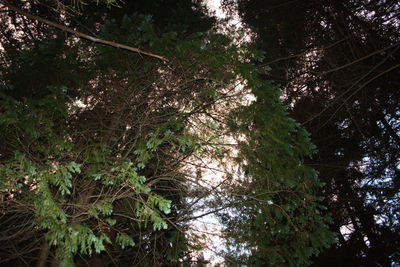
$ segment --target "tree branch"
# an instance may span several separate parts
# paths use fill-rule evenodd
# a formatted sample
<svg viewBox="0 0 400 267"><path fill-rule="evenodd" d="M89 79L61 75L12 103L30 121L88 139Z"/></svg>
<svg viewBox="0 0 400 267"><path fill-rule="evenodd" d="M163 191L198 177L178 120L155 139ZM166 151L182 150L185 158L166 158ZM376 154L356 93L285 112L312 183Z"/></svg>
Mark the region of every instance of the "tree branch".
<svg viewBox="0 0 400 267"><path fill-rule="evenodd" d="M14 11L30 19L36 20L58 29L72 34L80 38L86 39L96 43L104 44L109 46L126 50L137 53L156 58L160 59L167 62L170 60L162 56L141 50L137 48L122 44L97 38L74 30L65 26L56 23L40 17L29 13L13 6L3 1L0 1L1 4Z"/></svg>

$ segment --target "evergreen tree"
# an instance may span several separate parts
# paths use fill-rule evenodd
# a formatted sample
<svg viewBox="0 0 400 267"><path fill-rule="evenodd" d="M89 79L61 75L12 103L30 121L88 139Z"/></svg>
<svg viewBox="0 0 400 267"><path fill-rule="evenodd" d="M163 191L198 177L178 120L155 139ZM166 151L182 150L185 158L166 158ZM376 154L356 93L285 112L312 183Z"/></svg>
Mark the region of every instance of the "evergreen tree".
<svg viewBox="0 0 400 267"><path fill-rule="evenodd" d="M280 85L286 102L290 107L291 116L303 124L311 134L311 138L318 148L318 154L306 162L319 172L322 181L326 184L320 193L324 195L326 204L333 220L331 228L336 234L336 244L315 260L315 266L389 266L394 262L399 262L398 244L400 240L398 218L399 204L399 131L399 44L398 1L365 1L349 0L327 1L241 1L226 1L226 6L237 10L244 22L254 33L255 46L265 51L265 59L260 65L269 65L272 70L262 76L266 79L271 79Z"/></svg>
<svg viewBox="0 0 400 267"><path fill-rule="evenodd" d="M188 231L199 194L210 193L190 177L194 174L189 167L205 158L223 161L228 158L229 149L223 141L231 136L245 136L237 160L246 175L229 193L233 203L217 202L219 211L247 207L252 220L240 222L242 218L234 216L225 223L248 228L247 236L254 237L260 229L269 237L268 246L277 241L275 258L256 260L284 263L304 262L330 240L325 224L327 220L318 213L321 207L315 193L319 183L313 170L302 165L302 159L313 150L306 133L287 115L275 88L258 78L259 71L250 61L259 54L244 45L239 47L228 37L212 30L213 18L204 17L202 5L188 1L176 1L172 4L161 1L127 1L120 7L98 5L97 1L86 1L82 8L58 1L6 1L2 7L1 23L0 146L0 211L0 264L6 266L37 265L88 266L172 266L196 264L195 250L201 248L199 236ZM247 107L242 101L250 89L258 100ZM231 194L243 186L250 201ZM252 249L246 244L252 240L241 236L235 241ZM300 238L296 244L289 244L293 238ZM263 250L267 246L260 246L255 250Z"/></svg>
<svg viewBox="0 0 400 267"><path fill-rule="evenodd" d="M322 185L315 170L303 164L303 158L311 156L315 147L311 144L308 134L297 122L289 118L285 107L281 102L278 90L271 84L254 75L257 69L253 69L252 75L244 77L255 96L256 100L250 105L242 108L239 112L232 114L231 129L235 135L240 136L238 149L240 152L236 160L243 171L242 177L230 186L229 208L222 211L220 217L225 229L227 251L225 255L228 263L241 264L248 266L307 266L312 255L316 255L330 244L333 237L327 226L330 218L322 215L324 208L320 203L322 198L317 194Z"/></svg>

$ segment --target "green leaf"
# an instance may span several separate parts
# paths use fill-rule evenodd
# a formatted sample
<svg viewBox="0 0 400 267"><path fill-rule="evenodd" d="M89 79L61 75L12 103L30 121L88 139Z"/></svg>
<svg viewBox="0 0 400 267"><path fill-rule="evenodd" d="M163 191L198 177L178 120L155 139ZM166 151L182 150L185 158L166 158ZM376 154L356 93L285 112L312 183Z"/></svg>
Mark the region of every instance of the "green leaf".
<svg viewBox="0 0 400 267"><path fill-rule="evenodd" d="M111 226L114 226L116 223L117 221L115 220L117 219L107 218L105 219L107 223Z"/></svg>
<svg viewBox="0 0 400 267"><path fill-rule="evenodd" d="M122 249L124 249L129 246L135 246L135 243L131 237L125 233L118 233L116 238L116 242L120 245Z"/></svg>

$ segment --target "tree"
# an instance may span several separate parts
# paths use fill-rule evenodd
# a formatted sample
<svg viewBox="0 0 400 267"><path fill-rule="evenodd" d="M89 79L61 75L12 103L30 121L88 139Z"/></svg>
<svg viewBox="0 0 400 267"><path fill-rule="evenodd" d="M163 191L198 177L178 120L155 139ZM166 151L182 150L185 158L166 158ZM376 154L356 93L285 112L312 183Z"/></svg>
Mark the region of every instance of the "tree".
<svg viewBox="0 0 400 267"><path fill-rule="evenodd" d="M193 171L187 168L203 158L221 159L227 157L228 149L223 142L225 137L242 132L255 140L243 145L243 158L253 167L264 168L258 157L251 157L248 151L264 141L262 133L271 127L270 137L287 136L279 142L269 143L282 153L273 154L270 168L284 176L289 175L276 160L282 155L288 156L285 162L296 170L301 167L301 155L309 153L310 143L302 130L287 118L276 91L254 76L258 70L246 59L254 57L255 52L243 46L238 47L228 37L210 30L213 18L204 18L201 6L185 1L175 1L177 16L166 13L165 2L128 2L120 9L90 4L79 14L64 14L62 10L49 9L44 2L30 2L6 3L18 9L3 8L2 19L2 56L0 99L1 195L1 264L16 266L23 265L99 266L118 265L188 265L197 260L192 252L200 247L199 237L187 231L196 206L187 200L207 191L191 178ZM93 35L99 39L127 45L165 57L168 61L83 40L54 28L45 20L68 26L73 31ZM314 187L318 185L313 171L307 168L306 173L296 175L290 185L276 181L276 190L298 187L304 196L313 198ZM255 114L258 104L243 108L242 97L252 87L259 101L268 101L270 115L274 120L266 123ZM290 220L299 214L303 218L320 207L310 198L311 207L303 205L292 212L284 206ZM327 234L324 227L325 219L316 214L308 220L317 224L315 228L302 230ZM244 121L253 121L260 132L253 136L243 129ZM276 205L294 204L293 194L281 194L282 202L274 199ZM42 18L31 24L19 9ZM248 173L262 183L267 182L258 173ZM304 179L310 183L309 188L296 184ZM305 258L314 253L312 249L301 256ZM225 203L220 203L219 210L226 209ZM317 249L323 245L324 241L315 244ZM63 1L50 1L49 6ZM311 239L304 236L303 243ZM271 233L278 228L271 226ZM263 195L266 189L260 188Z"/></svg>
<svg viewBox="0 0 400 267"><path fill-rule="evenodd" d="M167 262L173 263L185 256L187 243L183 234L186 225L176 222L178 210L183 208L182 198L186 191L180 168L182 159L186 158L196 141L195 136L185 130L192 111L195 115L213 102L200 101L202 91L206 91L212 82L195 76L202 71L211 73L215 70L202 68L197 58L201 42L194 36L183 37L172 30L159 36L149 16L139 15L124 16L122 21L101 21L103 25L97 34L101 38L131 43L172 55L179 49L182 57L167 65L159 60L77 40L75 36L67 36L43 23L24 25L26 18L17 13L5 13L4 21L15 19L15 27L25 30L19 35L8 25L2 40L4 61L2 72L2 170L2 230L3 234L2 259L7 264L17 265L26 262L43 266L52 261L68 267L75 261L78 265L88 261L95 265L117 262L160 264ZM27 12L39 13L41 6L31 5ZM39 16L46 17L46 10ZM190 70L186 64L194 64ZM103 252L98 256L88 256ZM187 56L190 49L192 57Z"/></svg>
<svg viewBox="0 0 400 267"><path fill-rule="evenodd" d="M236 136L240 136L238 147L239 153L235 159L243 173L229 187L228 208L220 212L219 216L225 228L224 233L227 240L227 249L225 256L228 262L250 266L304 266L309 264L310 257L317 254L331 243L332 235L328 228L329 218L321 215L324 208L320 203L321 199L317 194L318 190L322 185L315 170L303 164L302 160L312 154L315 148L311 143L307 133L299 124L289 117L285 107L281 102L277 88L253 74L258 70L254 68L249 75L243 77L257 99L248 106L242 107L239 111L232 114L230 126L232 131Z"/></svg>
<svg viewBox="0 0 400 267"><path fill-rule="evenodd" d="M311 138L318 148L319 154L306 162L320 172L321 179L326 185L321 192L325 197L325 202L333 219L331 229L337 236L336 244L315 260L315 265L388 266L393 262L399 262L397 246L399 239L398 209L399 151L399 103L394 99L399 99L399 69L398 60L399 54L398 1L360 1L344 0L327 2L315 1L226 1L228 6L235 7L244 22L254 33L255 46L266 52L265 60L260 64L270 66L272 70L262 76L267 79L272 79L281 86L285 101L290 107L291 116L303 124L311 134Z"/></svg>

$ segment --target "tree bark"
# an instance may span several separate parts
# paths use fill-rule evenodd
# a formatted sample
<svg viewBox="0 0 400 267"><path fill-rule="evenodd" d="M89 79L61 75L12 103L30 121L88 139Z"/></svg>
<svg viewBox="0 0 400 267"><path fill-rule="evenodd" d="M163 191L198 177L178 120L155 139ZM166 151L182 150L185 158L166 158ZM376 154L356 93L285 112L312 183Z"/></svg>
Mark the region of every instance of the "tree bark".
<svg viewBox="0 0 400 267"><path fill-rule="evenodd" d="M50 246L46 240L43 240L40 250L38 260L36 266L37 267L45 267L47 262L50 250Z"/></svg>

